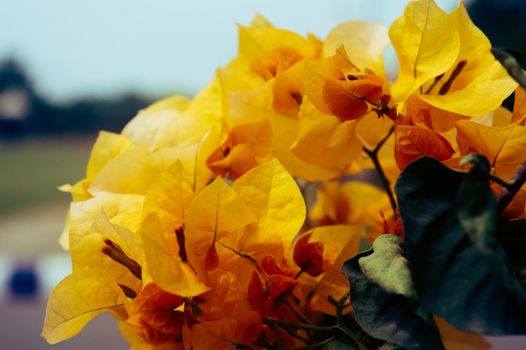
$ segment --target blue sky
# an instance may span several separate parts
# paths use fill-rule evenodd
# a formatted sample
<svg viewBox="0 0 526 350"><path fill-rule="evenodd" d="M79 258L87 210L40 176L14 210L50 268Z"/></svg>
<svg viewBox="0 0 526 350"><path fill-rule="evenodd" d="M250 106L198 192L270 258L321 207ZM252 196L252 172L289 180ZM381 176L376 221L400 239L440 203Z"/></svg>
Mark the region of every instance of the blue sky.
<svg viewBox="0 0 526 350"><path fill-rule="evenodd" d="M0 58L13 55L25 64L39 91L47 97L59 101L85 94L99 96L133 90L156 96L172 94L182 91L192 94L208 82L217 66L225 65L236 53L236 23L248 23L256 12L263 14L277 26L303 33L311 32L323 38L335 24L352 19L363 19L390 24L394 18L402 14L406 1L402 0L233 0L214 1L144 0L19 0L3 2L0 8L4 15L0 23ZM452 10L456 4L456 0L436 1L443 9Z"/></svg>

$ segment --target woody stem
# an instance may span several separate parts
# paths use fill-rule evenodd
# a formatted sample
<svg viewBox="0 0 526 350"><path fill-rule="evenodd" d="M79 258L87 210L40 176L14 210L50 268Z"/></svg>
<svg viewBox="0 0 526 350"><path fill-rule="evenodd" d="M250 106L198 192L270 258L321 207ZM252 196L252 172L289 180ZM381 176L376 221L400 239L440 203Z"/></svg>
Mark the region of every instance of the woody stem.
<svg viewBox="0 0 526 350"><path fill-rule="evenodd" d="M311 325L309 324L296 323L278 320L266 319L262 319L262 323L272 326L279 326L283 328L288 328L297 329L316 332L321 333L331 333L331 327Z"/></svg>
<svg viewBox="0 0 526 350"><path fill-rule="evenodd" d="M393 214L396 218L396 212L397 206L395 198L393 193L391 189L390 182L384 172L379 160L378 154L381 148L392 134L394 131L394 125L389 131L385 137L377 144L375 148L371 150L365 147L363 149L372 161L376 171L385 190L389 198L390 203L393 211Z"/></svg>
<svg viewBox="0 0 526 350"><path fill-rule="evenodd" d="M334 337L330 337L318 343L304 346L291 348L281 348L281 350L293 350L291 349L298 350L319 349L323 349L325 345L329 344L330 342L334 341Z"/></svg>
<svg viewBox="0 0 526 350"><path fill-rule="evenodd" d="M501 214L511 202L514 197L526 181L526 161L521 164L512 178L508 187L506 187L499 193L498 198L498 209Z"/></svg>

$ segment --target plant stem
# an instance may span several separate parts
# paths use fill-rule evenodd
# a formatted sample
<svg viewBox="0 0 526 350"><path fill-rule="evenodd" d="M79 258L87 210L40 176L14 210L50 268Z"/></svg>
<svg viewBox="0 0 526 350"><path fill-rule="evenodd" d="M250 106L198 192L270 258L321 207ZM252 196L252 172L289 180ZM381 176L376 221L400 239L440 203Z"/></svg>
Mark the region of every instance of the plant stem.
<svg viewBox="0 0 526 350"><path fill-rule="evenodd" d="M309 344L309 339L306 338L301 336L294 331L295 330L285 328L285 331L291 336L297 339L298 339L307 345Z"/></svg>
<svg viewBox="0 0 526 350"><path fill-rule="evenodd" d="M369 157L372 161L376 171L377 172L383 187L387 194L392 208L394 217L397 216L396 212L397 206L395 198L393 193L391 189L390 182L385 173L379 161L378 154L381 148L392 134L395 127L393 126L389 131L385 137L377 144L375 148L371 150L364 147L363 150Z"/></svg>
<svg viewBox="0 0 526 350"><path fill-rule="evenodd" d="M296 280L302 275L304 271L302 267L295 276L294 279Z"/></svg>
<svg viewBox="0 0 526 350"><path fill-rule="evenodd" d="M498 209L501 214L511 202L514 197L526 181L526 161L521 164L512 178L508 187L506 187L499 193L498 198Z"/></svg>
<svg viewBox="0 0 526 350"><path fill-rule="evenodd" d="M273 326L277 325L283 328L290 328L316 332L321 333L331 333L331 327L319 326L307 324L296 323L278 320L266 319L262 319L262 322L269 325Z"/></svg>
<svg viewBox="0 0 526 350"><path fill-rule="evenodd" d="M286 299L284 301L283 299L283 304L289 308L300 321L306 324L310 323L298 312Z"/></svg>
<svg viewBox="0 0 526 350"><path fill-rule="evenodd" d="M323 349L325 345L326 345L334 340L334 337L330 337L318 343L304 346L300 347L288 348L282 348L279 350L298 350L317 349Z"/></svg>
<svg viewBox="0 0 526 350"><path fill-rule="evenodd" d="M506 188L511 188L509 187L513 184L507 182L500 178L492 174L489 175L490 179L491 180L503 187Z"/></svg>

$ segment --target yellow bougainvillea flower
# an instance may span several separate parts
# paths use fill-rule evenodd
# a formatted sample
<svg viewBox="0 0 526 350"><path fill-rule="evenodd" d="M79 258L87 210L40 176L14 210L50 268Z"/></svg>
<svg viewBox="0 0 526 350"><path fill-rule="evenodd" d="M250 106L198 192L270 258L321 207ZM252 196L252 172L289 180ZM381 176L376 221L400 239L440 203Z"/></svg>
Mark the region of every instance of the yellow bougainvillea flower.
<svg viewBox="0 0 526 350"><path fill-rule="evenodd" d="M129 316L126 320L127 324L149 344L157 345L169 342L177 342L182 340L182 332L185 319L185 315L183 311L177 310L186 300L182 297L165 292L154 284L150 283L145 286L139 294L126 304L126 308Z"/></svg>
<svg viewBox="0 0 526 350"><path fill-rule="evenodd" d="M181 246L173 244L170 245L168 240L163 233L159 220L154 214L150 214L145 219L140 232L146 265L152 280L165 291L181 296L188 297L197 296L209 290L205 283L201 282L193 269L187 263L188 261L184 251L186 242L184 239L180 240L179 235L184 235L185 232L180 233L175 231L171 233L172 239L177 240L177 243L181 242ZM182 226L180 230L185 230Z"/></svg>
<svg viewBox="0 0 526 350"><path fill-rule="evenodd" d="M243 203L256 215L257 221L253 224L246 227L240 236L237 246L244 251L254 251L255 247L265 245L269 247L275 246L282 247L290 244L302 226L305 218L305 203L301 193L295 181L278 160L274 159L253 169L235 181L232 188L236 192Z"/></svg>
<svg viewBox="0 0 526 350"><path fill-rule="evenodd" d="M356 181L343 183L337 181L323 182L323 187L317 191L317 200L309 213L310 220L318 225L342 224L349 225L359 225L367 228L375 235L381 233L383 222L381 212L388 218L392 213L386 193L371 184Z"/></svg>
<svg viewBox="0 0 526 350"><path fill-rule="evenodd" d="M397 54L399 65L398 79L391 89L395 101L399 102L403 101L428 81L444 73L454 65L460 50L460 38L457 30L451 30L455 27L451 18L437 6L433 0L421 0L411 2L405 7L404 15L395 20L389 30L389 36Z"/></svg>
<svg viewBox="0 0 526 350"><path fill-rule="evenodd" d="M142 206L144 197L136 195L125 195L105 193L86 201L72 203L70 209L70 220L69 241L73 272L88 268L104 270L119 283L134 289L140 285L140 281L131 270L129 264L118 262L109 255L103 253L103 249L115 247L123 253L118 256L129 261L125 257L130 257L136 263L141 264L142 258L140 251L140 245L137 241L134 233L140 226L142 215Z"/></svg>
<svg viewBox="0 0 526 350"><path fill-rule="evenodd" d="M269 121L265 119L252 123L241 124L233 127L230 131L227 139L223 145L210 155L207 161L209 168L217 175L224 176L232 179L236 179L254 167L269 159L272 155L272 130Z"/></svg>
<svg viewBox="0 0 526 350"><path fill-rule="evenodd" d="M465 155L474 152L479 153L487 157L496 175L506 180L510 179L520 164L526 160L526 155L523 150L526 149L526 127L518 125L511 125L503 127L496 127L488 126L469 121L460 121L456 123L457 131L457 141L461 155Z"/></svg>
<svg viewBox="0 0 526 350"><path fill-rule="evenodd" d="M395 119L395 110L388 93L387 83L384 77L383 60L383 51L388 43L387 30L380 25L357 21L351 21L339 25L330 32L324 43L324 61L309 61L306 65L304 80L306 94L300 115L300 125L296 143L293 146L293 152L299 157L313 163L328 167L334 166L347 168L353 161L357 161L361 153L361 147L373 148L383 138L387 135L394 122L388 118Z"/></svg>
<svg viewBox="0 0 526 350"><path fill-rule="evenodd" d="M76 272L62 280L54 289L50 296L49 302L47 307L44 325L42 335L49 343L53 344L69 338L75 335L92 319L105 311L116 310L123 307L125 302L125 296L121 289L106 272L102 270L90 269L84 269Z"/></svg>
<svg viewBox="0 0 526 350"><path fill-rule="evenodd" d="M411 162L424 156L432 156L443 161L450 159L455 152L448 140L439 133L425 127L416 125L408 125L398 124L395 129L395 157L398 167L402 170Z"/></svg>
<svg viewBox="0 0 526 350"><path fill-rule="evenodd" d="M514 100L514 104L511 122L519 125L526 126L526 90L519 86L515 91Z"/></svg>
<svg viewBox="0 0 526 350"><path fill-rule="evenodd" d="M219 71L223 100L222 104L227 136L225 141L214 153L209 163L218 174L230 165L237 168L237 174L261 163L260 159L264 160L271 156L276 156L293 175L309 180L326 179L340 175L343 169L339 166L325 167L310 163L301 159L289 150L296 139L298 124L298 117L304 94L303 82L304 62L308 59L318 59L321 55L321 42L312 36L305 38L293 33L272 27L264 20L262 24L247 27L239 26L239 56L224 69ZM262 146L253 154L255 144L248 144L232 133L243 124L260 126L270 123L271 133L267 133L266 126L262 135L266 138L262 140L265 145L272 145L272 149L265 148L266 154L262 154ZM228 147L235 137L237 143L233 142L234 147Z"/></svg>
<svg viewBox="0 0 526 350"><path fill-rule="evenodd" d="M370 106L380 105L380 99L383 94L383 87L385 83L383 78L374 74L358 70L352 63L346 55L342 48L339 48L335 55L328 58L321 62L312 61L306 66L304 82L306 94L311 102L323 113L334 115L344 121L356 119L370 111Z"/></svg>
<svg viewBox="0 0 526 350"><path fill-rule="evenodd" d="M92 148L86 171L86 177L72 186L66 185L61 187L61 190L72 193L73 201L77 201L89 199L92 195L87 191L91 183L100 170L111 160L126 151L134 147L133 142L124 136L107 132L100 132L96 141Z"/></svg>
<svg viewBox="0 0 526 350"><path fill-rule="evenodd" d="M369 70L383 77L384 73L383 54L385 49L389 43L388 30L380 24L357 20L342 23L331 30L324 41L323 50L323 56L326 58L334 56L342 45L346 55L356 68L361 71Z"/></svg>
<svg viewBox="0 0 526 350"><path fill-rule="evenodd" d="M434 107L465 116L482 116L496 109L517 85L507 74L503 67L498 63L490 52L491 44L482 32L474 26L462 2L453 13L448 14L441 10L433 0L418 0L407 5L404 15L395 20L389 31L390 37L398 56L400 68L398 79L392 87L393 97L397 103L405 101L411 94L416 93L418 97Z"/></svg>
<svg viewBox="0 0 526 350"><path fill-rule="evenodd" d="M356 136L356 131L357 121L352 121L342 122L338 117L321 113L305 96L299 115L298 133L296 142L291 146L292 152L303 160L326 167L338 167L343 175L347 166L361 154L362 143Z"/></svg>
<svg viewBox="0 0 526 350"><path fill-rule="evenodd" d="M269 80L288 69L298 62L305 58L314 58L320 55L321 47L320 42L313 35L306 38L292 32L270 26L256 26L246 27L238 25L239 45L239 57L247 62L252 72L259 76L265 81Z"/></svg>
<svg viewBox="0 0 526 350"><path fill-rule="evenodd" d="M442 78L440 89L432 89L430 93L418 96L423 100L436 107L466 116L482 116L494 110L500 106L503 100L511 94L517 85L491 53L491 44L487 37L472 22L462 1L456 10L449 15L458 31L460 39L460 51L455 63Z"/></svg>
<svg viewBox="0 0 526 350"><path fill-rule="evenodd" d="M185 239L188 258L193 264L198 271L209 270L213 270L217 268L219 263L216 244L220 240L247 225L255 221L256 217L251 208L246 205L235 191L219 177L209 185L199 192L189 206L185 216Z"/></svg>
<svg viewBox="0 0 526 350"><path fill-rule="evenodd" d="M323 249L323 273L315 277L302 273L298 279L299 285L296 289L296 296L302 300L305 309L312 311L320 311L329 314L335 314L335 306L328 301L329 296L336 300L342 297L348 290L345 278L340 271L340 267L347 258L358 253L362 236L359 225L334 225L330 226L317 227L299 236L296 241L296 246L302 238L308 236L310 243L321 244Z"/></svg>

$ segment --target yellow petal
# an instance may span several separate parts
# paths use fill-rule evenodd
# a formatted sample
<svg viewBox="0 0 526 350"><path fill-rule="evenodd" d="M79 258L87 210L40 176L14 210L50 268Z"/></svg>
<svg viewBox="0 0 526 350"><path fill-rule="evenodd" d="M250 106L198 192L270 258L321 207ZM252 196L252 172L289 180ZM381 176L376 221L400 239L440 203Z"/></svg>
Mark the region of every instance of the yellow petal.
<svg viewBox="0 0 526 350"><path fill-rule="evenodd" d="M457 329L445 320L439 317L434 315L433 319L440 333L445 350L486 350L492 348L491 344L481 335Z"/></svg>
<svg viewBox="0 0 526 350"><path fill-rule="evenodd" d="M323 186L317 193L317 201L312 208L309 214L310 219L315 221L318 225L335 224L360 225L368 228L377 234L382 228L383 222L380 213L383 212L387 218L391 214L388 198L385 192L370 184L356 181L341 184L335 181L325 182Z"/></svg>
<svg viewBox="0 0 526 350"><path fill-rule="evenodd" d="M131 140L130 140L124 136L102 131L99 135L92 149L87 168L87 173L86 175L89 180L93 179L96 175L108 162L124 152L130 149L134 146Z"/></svg>
<svg viewBox="0 0 526 350"><path fill-rule="evenodd" d="M336 54L338 48L343 45L346 53L351 62L360 70L370 69L377 74L382 76L384 75L383 60L383 53L388 44L390 43L387 30L383 25L359 20L355 20L342 23L331 30L328 35L325 41L323 51L323 56L327 58Z"/></svg>
<svg viewBox="0 0 526 350"><path fill-rule="evenodd" d="M141 196L102 193L88 201L72 203L70 209L70 221L69 234L70 252L72 259L72 266L74 272L87 268L93 268L104 270L119 282L133 288L141 283L123 266L115 262L101 252L104 245L104 235L93 229L93 224L100 216L102 210L112 224L122 226L133 232L137 232L141 222L143 197ZM125 245L119 238L115 243Z"/></svg>
<svg viewBox="0 0 526 350"><path fill-rule="evenodd" d="M315 57L318 49L313 43L296 33L282 29L271 27L246 27L238 24L239 56L243 57L249 61L258 59L278 49L285 47L290 48L298 52L302 57Z"/></svg>
<svg viewBox="0 0 526 350"><path fill-rule="evenodd" d="M140 246L140 242L135 232L134 232L126 227L112 223L105 212L102 209L96 217L95 217L91 227L96 232L120 246L126 254L128 256L140 264L142 264L144 259L143 260L142 250Z"/></svg>
<svg viewBox="0 0 526 350"><path fill-rule="evenodd" d="M447 71L456 61L460 48L460 38L452 20L446 13L437 6L433 0L418 0L408 4L403 15L394 21L389 30L389 36L397 54L399 62L399 73L398 78L391 90L395 101L400 102L404 100L427 81Z"/></svg>
<svg viewBox="0 0 526 350"><path fill-rule="evenodd" d="M275 112L272 108L272 81L262 86L260 89L251 92L238 92L229 94L230 104L230 115L232 119L231 124L234 125L252 123L266 118L272 127L272 141L274 148L274 155L292 175L311 181L315 181L339 176L342 172L341 168L328 168L307 162L302 160L292 153L290 149L296 139L298 127L298 119L290 116Z"/></svg>
<svg viewBox="0 0 526 350"><path fill-rule="evenodd" d="M179 342L169 342L162 344L157 344L153 345L148 343L128 325L128 323L124 321L119 321L118 324L119 329L123 337L130 345L130 350L184 350L184 346Z"/></svg>
<svg viewBox="0 0 526 350"><path fill-rule="evenodd" d="M342 167L342 169L347 166L360 155L362 147L360 140L356 137L355 130L357 123L356 121L347 121L343 122L335 116L324 114L317 110L307 98L304 98L300 112L299 121L298 139L292 147L292 152L301 159L308 162L322 166L331 167Z"/></svg>
<svg viewBox="0 0 526 350"><path fill-rule="evenodd" d="M239 195L241 199L257 216L256 228L252 228L246 233L244 244L247 246L261 242L276 243L289 245L303 224L305 216L305 203L298 187L294 180L277 159L273 159L251 170L234 182L233 188Z"/></svg>
<svg viewBox="0 0 526 350"><path fill-rule="evenodd" d="M145 218L140 232L145 256L149 272L154 282L163 289L173 294L186 297L195 296L206 292L209 288L199 281L194 271L169 249L161 228L159 220L155 214L150 214ZM176 232L173 232L174 237Z"/></svg>
<svg viewBox="0 0 526 350"><path fill-rule="evenodd" d="M134 146L133 142L122 135L101 131L91 151L86 173L86 177L73 185L65 185L58 188L62 191L72 193L73 201L79 201L86 200L92 197L88 190L93 180L101 169L103 169L106 164L121 154L133 148Z"/></svg>
<svg viewBox="0 0 526 350"><path fill-rule="evenodd" d="M311 279L303 274L300 278L300 285L303 293L306 297L313 290L309 304L310 309L334 315L335 311L334 305L328 302L328 297L331 296L337 300L348 292L348 282L342 274L340 270L342 265L349 257L358 254L360 243L362 237L360 226L342 225L333 225L329 226L318 227L307 233L312 233L309 242L323 242L324 252L324 258L326 270L319 278Z"/></svg>
<svg viewBox="0 0 526 350"><path fill-rule="evenodd" d="M276 113L269 115L269 120L272 126L275 146L274 155L283 165L291 175L297 177L310 181L318 181L333 178L341 175L342 171L341 167L325 167L305 161L292 153L291 148L296 140L298 129L298 119Z"/></svg>
<svg viewBox="0 0 526 350"><path fill-rule="evenodd" d="M464 5L460 3L457 9L449 15L459 34L461 48L456 61L442 79L438 82L443 85L456 68L459 62L464 61L465 65L458 76L453 81L448 92L442 95L437 94L438 89L434 89L432 93L421 95L421 99L438 108L466 116L475 117L483 116L499 107L504 99L508 97L517 86L516 82L511 78L501 64L497 62L491 52L491 43L481 30L474 25L467 12Z"/></svg>
<svg viewBox="0 0 526 350"><path fill-rule="evenodd" d="M121 134L126 136L136 144L145 145L149 146L154 149L164 147L172 147L200 143L205 135L216 126L218 122L217 118L205 115L203 112L197 116L192 116L176 110L162 109L164 110L143 110L126 125Z"/></svg>
<svg viewBox="0 0 526 350"><path fill-rule="evenodd" d="M357 125L355 130L357 138L361 141L363 146L369 149L374 149L378 143L388 135L390 129L393 127L394 123L391 119L384 117L380 118L374 113L368 113L358 121Z"/></svg>
<svg viewBox="0 0 526 350"><path fill-rule="evenodd" d="M181 163L177 162L168 172L163 172L150 188L145 197L143 211L145 216L151 213L155 213L159 219L163 232L168 232L172 233L177 228L184 224L185 211L194 196L192 188L192 178L188 179L187 174Z"/></svg>
<svg viewBox="0 0 526 350"><path fill-rule="evenodd" d="M68 210L63 229L59 238L58 242L62 249L67 250L69 250L70 245L69 242L69 233L70 221L70 217L69 208Z"/></svg>
<svg viewBox="0 0 526 350"><path fill-rule="evenodd" d="M217 177L212 183L199 192L190 204L186 213L186 241L195 254L202 255L217 241L229 234L255 221L256 218L250 207L245 204L234 190L229 186L225 182L221 177Z"/></svg>
<svg viewBox="0 0 526 350"><path fill-rule="evenodd" d="M178 163L182 164L187 175L187 179L191 179L193 186L197 188L204 182L209 181L210 171L204 166L199 166L200 161L203 157L202 145L198 144L196 145L190 145L160 149L156 151L150 152L144 147L137 147L122 154L109 162L98 174L93 181L89 189L90 193L95 194L102 192L107 192L127 194L137 194L144 195L164 172L170 172L172 168Z"/></svg>
<svg viewBox="0 0 526 350"><path fill-rule="evenodd" d="M526 91L523 87L518 87L515 92L515 99L513 111L512 121L520 125L524 125L526 114Z"/></svg>
<svg viewBox="0 0 526 350"><path fill-rule="evenodd" d="M271 27L273 26L269 20L259 13L256 13L250 24L250 27L255 28L264 28Z"/></svg>
<svg viewBox="0 0 526 350"><path fill-rule="evenodd" d="M183 96L172 96L160 100L155 102L146 108L147 111L170 110L175 110L179 112L183 112L187 109L191 102L187 97Z"/></svg>
<svg viewBox="0 0 526 350"><path fill-rule="evenodd" d="M125 297L119 287L107 273L101 270L88 269L78 271L66 277L55 287L50 296L46 311L45 320L42 335L49 343L54 344L74 336L92 319L103 312L123 306Z"/></svg>
<svg viewBox="0 0 526 350"><path fill-rule="evenodd" d="M517 85L509 76L499 62L496 61L484 70L479 69L475 78L469 82L469 84L458 90L452 90L444 95L419 95L421 99L434 106L442 109L448 111L467 116L478 117L482 116L498 108L504 100L507 97L514 91Z"/></svg>
<svg viewBox="0 0 526 350"><path fill-rule="evenodd" d="M148 171L149 159L148 150L144 147L138 147L125 152L112 160L97 174L93 180L90 187L90 193L95 194L102 192L108 192L128 194L145 194L145 189L151 181L152 172Z"/></svg>
<svg viewBox="0 0 526 350"><path fill-rule="evenodd" d="M508 181L523 161L526 160L526 155L524 151L526 148L526 127L518 125L511 125L504 127L494 127L483 125L470 121L460 121L456 123L457 131L457 140L460 152L463 155L473 152L481 153L489 159L490 163L494 168L496 175Z"/></svg>

